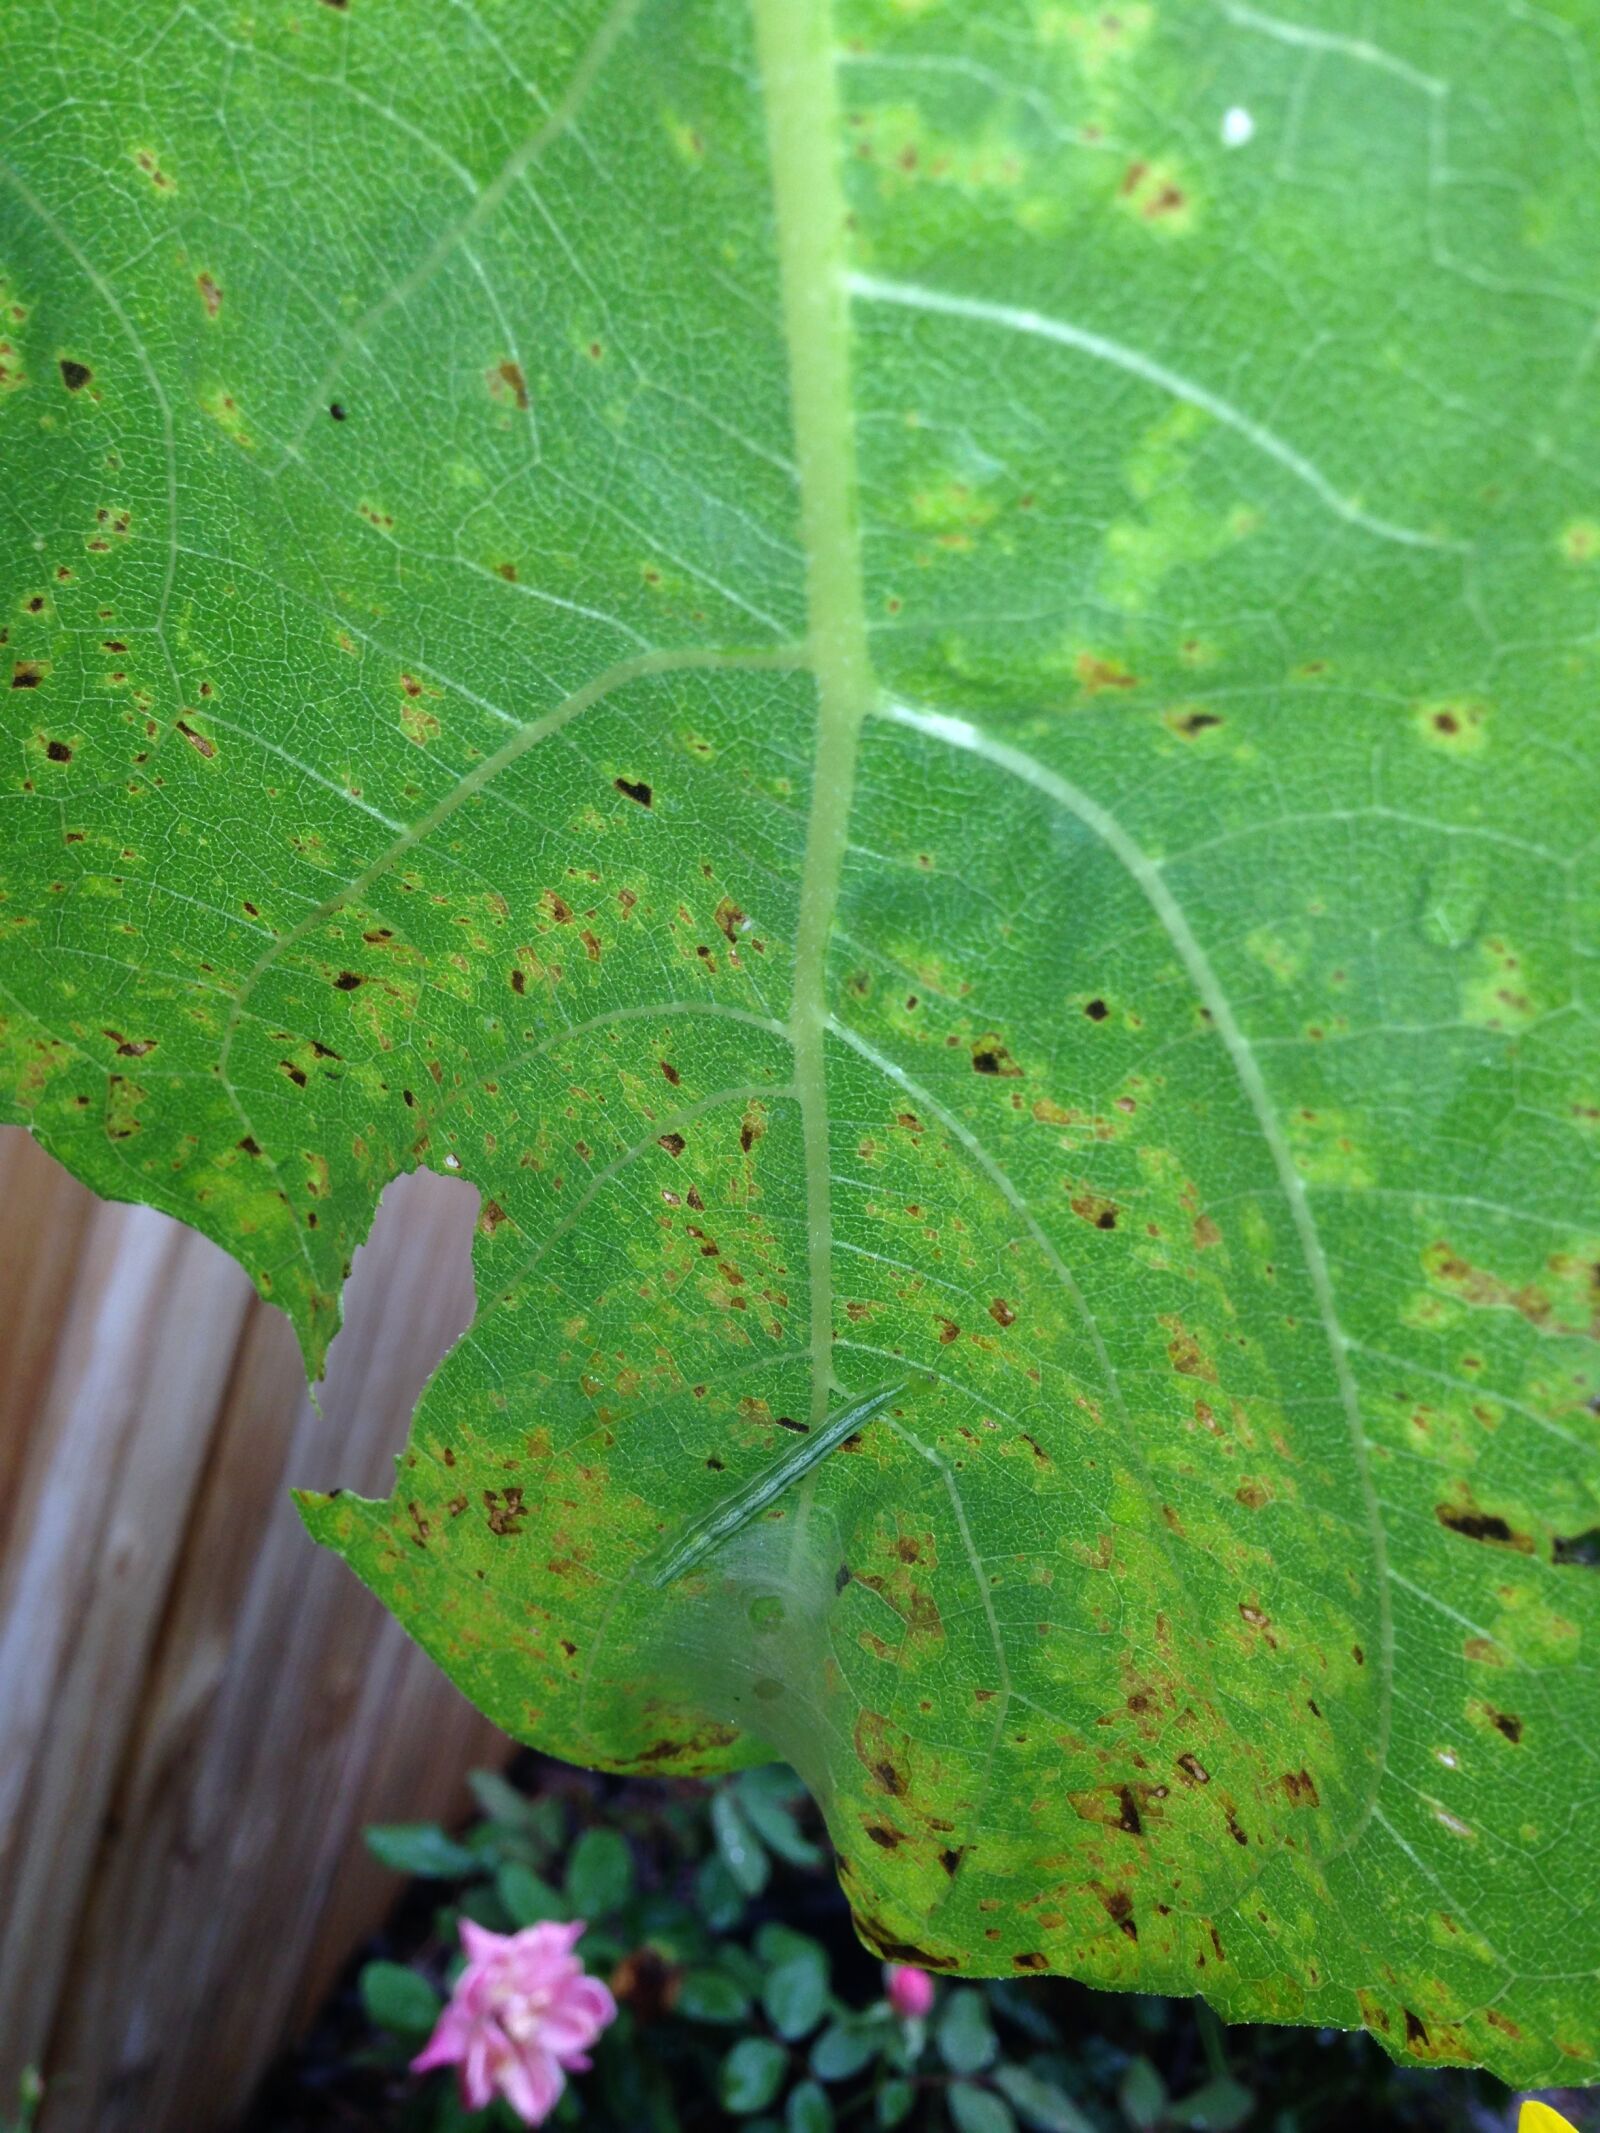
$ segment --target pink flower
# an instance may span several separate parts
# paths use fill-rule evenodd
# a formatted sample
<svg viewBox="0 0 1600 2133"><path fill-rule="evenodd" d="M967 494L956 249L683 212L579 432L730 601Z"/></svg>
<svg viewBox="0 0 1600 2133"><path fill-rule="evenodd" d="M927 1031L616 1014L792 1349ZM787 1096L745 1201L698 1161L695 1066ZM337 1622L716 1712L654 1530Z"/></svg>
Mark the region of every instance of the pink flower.
<svg viewBox="0 0 1600 2133"><path fill-rule="evenodd" d="M483 2109L498 2092L527 2125L540 2125L562 2095L568 2072L588 2069L586 2050L617 2013L608 1987L586 1973L572 1949L585 1929L584 1922L544 1922L510 1935L500 1935L463 1918L459 1932L468 1960L424 2050L411 2063L414 2072L456 2064L462 2096L470 2109Z"/></svg>
<svg viewBox="0 0 1600 2133"><path fill-rule="evenodd" d="M928 1973L913 1966L897 1964L885 1967L885 1980L888 2000L895 2013L905 2020L920 2019L929 2014L934 1998L934 1981Z"/></svg>

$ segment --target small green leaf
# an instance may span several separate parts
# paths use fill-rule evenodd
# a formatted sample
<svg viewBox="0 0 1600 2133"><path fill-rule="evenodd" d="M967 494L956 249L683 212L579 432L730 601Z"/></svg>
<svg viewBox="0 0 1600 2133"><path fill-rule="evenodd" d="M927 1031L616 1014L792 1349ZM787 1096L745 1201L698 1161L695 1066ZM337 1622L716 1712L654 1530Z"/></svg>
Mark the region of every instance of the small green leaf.
<svg viewBox="0 0 1600 2133"><path fill-rule="evenodd" d="M876 2123L888 2133L907 2117L915 2101L915 2088L909 2080L898 2078L883 2082L874 2099Z"/></svg>
<svg viewBox="0 0 1600 2133"><path fill-rule="evenodd" d="M735 1941L724 1941L718 1950L717 1963L753 1998L759 1995L764 1985L767 1967L752 1950Z"/></svg>
<svg viewBox="0 0 1600 2133"><path fill-rule="evenodd" d="M819 2081L834 2082L845 2080L861 2070L875 2056L883 2033L864 2023L832 2023L813 2044L809 2061L811 2072Z"/></svg>
<svg viewBox="0 0 1600 2133"><path fill-rule="evenodd" d="M749 2011L750 1998L727 1973L717 1968L701 1967L686 1971L680 1980L674 2006L677 2013L690 2019L713 2024L732 2024L743 2020Z"/></svg>
<svg viewBox="0 0 1600 2133"><path fill-rule="evenodd" d="M826 1966L827 1956L822 1944L809 1935L800 1932L778 1921L767 1921L760 1926L755 1936L755 1950L761 1960L771 1966L809 1955L820 1958Z"/></svg>
<svg viewBox="0 0 1600 2133"><path fill-rule="evenodd" d="M1002 1980L991 1982L987 1989L992 2012L1014 2027L1036 2044L1053 2047L1059 2043L1059 2033L1056 2025L1041 2006L1036 1992L1019 1981Z"/></svg>
<svg viewBox="0 0 1600 2133"><path fill-rule="evenodd" d="M1118 2088L1118 2100L1125 2119L1139 2133L1147 2133L1159 2123L1165 2111L1167 2098L1165 2086L1159 2073L1149 2060L1141 2056L1130 2061Z"/></svg>
<svg viewBox="0 0 1600 2133"><path fill-rule="evenodd" d="M1061 2089L1032 2070L1012 2064L1002 2064L993 2073L994 2084L1006 2097L1023 2123L1037 2133L1096 2133L1093 2123Z"/></svg>
<svg viewBox="0 0 1600 2133"><path fill-rule="evenodd" d="M515 1923L492 1883L477 1883L467 1888L451 1906L441 1906L436 1918L436 1929L442 1938L454 1938L457 1918L463 1917L494 1932L505 1933L514 1929Z"/></svg>
<svg viewBox="0 0 1600 2133"><path fill-rule="evenodd" d="M739 1807L731 1790L723 1787L712 1796L711 1820L720 1855L733 1879L746 1896L762 1894L770 1875L770 1860Z"/></svg>
<svg viewBox="0 0 1600 2133"><path fill-rule="evenodd" d="M722 1933L732 1930L742 1917L745 1906L744 1896L720 1855L713 1855L702 1862L694 1878L694 1898L696 1906L708 1927L714 1932Z"/></svg>
<svg viewBox="0 0 1600 2133"><path fill-rule="evenodd" d="M824 2089L815 2080L803 2080L791 2091L786 2108L787 2133L833 2133L834 2121L833 2106Z"/></svg>
<svg viewBox="0 0 1600 2133"><path fill-rule="evenodd" d="M1174 2105L1174 2114L1182 2124L1197 2133L1233 2133L1233 2129L1243 2125L1255 2109L1256 2097L1253 2091L1231 2076L1222 2075L1212 2080Z"/></svg>
<svg viewBox="0 0 1600 2133"><path fill-rule="evenodd" d="M826 1954L814 1944L788 1956L770 1971L763 1996L765 2009L774 2029L785 2039L793 2042L809 2034L818 2025L827 2009L829 1994L829 1972Z"/></svg>
<svg viewBox="0 0 1600 2133"><path fill-rule="evenodd" d="M959 2133L1017 2133L1017 2122L1008 2103L992 2090L964 2081L953 2084L946 2095L951 2118Z"/></svg>
<svg viewBox="0 0 1600 2133"><path fill-rule="evenodd" d="M632 1855L625 1840L616 1830L601 1827L586 1830L575 1843L566 1869L565 1892L574 1914L591 1921L602 1918L622 1907L632 1892L634 1876Z"/></svg>
<svg viewBox="0 0 1600 2133"><path fill-rule="evenodd" d="M826 1857L823 1849L804 1835L796 1822L796 1810L807 1798L794 1774L777 1766L780 1782L772 1782L767 1768L740 1773L734 1787L738 1804L753 1830L776 1856L801 1869L814 1869Z"/></svg>
<svg viewBox="0 0 1600 2133"><path fill-rule="evenodd" d="M998 2047L986 1999L980 1991L966 1986L949 1994L938 2014L935 2033L937 2048L944 2063L953 2073L965 2075L982 2071L993 2061Z"/></svg>
<svg viewBox="0 0 1600 2133"><path fill-rule="evenodd" d="M527 1831L536 1825L541 1808L547 1803L529 1798L500 1773L492 1770L476 1770L468 1774L468 1783L478 1807L491 1821L519 1831Z"/></svg>
<svg viewBox="0 0 1600 2133"><path fill-rule="evenodd" d="M734 2045L722 2063L720 2078L720 2093L725 2109L737 2115L748 2115L760 2110L773 2101L782 2085L788 2063L788 2056L783 2047L769 2039L747 2036Z"/></svg>
<svg viewBox="0 0 1600 2133"><path fill-rule="evenodd" d="M430 1879L454 1879L476 1871L481 1864L475 1853L446 1834L437 1824L401 1824L369 1827L365 1832L366 1846L384 1865L399 1873Z"/></svg>
<svg viewBox="0 0 1600 2133"><path fill-rule="evenodd" d="M427 1980L407 1966L387 1961L372 1961L363 1966L359 1979L360 1996L369 2019L378 2027L406 2036L427 2035L438 2019L442 2004L439 1994Z"/></svg>
<svg viewBox="0 0 1600 2133"><path fill-rule="evenodd" d="M571 1914L568 1904L560 1893L521 1861L511 1861L500 1869L495 1880L496 1891L515 1925L520 1928L549 1920L567 1919Z"/></svg>

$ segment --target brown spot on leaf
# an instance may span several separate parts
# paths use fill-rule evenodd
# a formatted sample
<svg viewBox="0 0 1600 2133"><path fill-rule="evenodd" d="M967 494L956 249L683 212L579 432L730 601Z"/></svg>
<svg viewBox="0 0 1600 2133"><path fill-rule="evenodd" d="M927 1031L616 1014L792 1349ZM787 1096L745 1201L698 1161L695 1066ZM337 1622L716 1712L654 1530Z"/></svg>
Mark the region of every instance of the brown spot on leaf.
<svg viewBox="0 0 1600 2133"><path fill-rule="evenodd" d="M89 367L81 362L68 358L61 358L58 363L63 383L68 391L75 393L82 391L92 380L93 373Z"/></svg>
<svg viewBox="0 0 1600 2133"><path fill-rule="evenodd" d="M519 410L526 411L531 404L524 374L519 364L512 360L508 359L499 363L490 374L491 391L496 391L496 397L510 396Z"/></svg>
<svg viewBox="0 0 1600 2133"><path fill-rule="evenodd" d="M648 783L618 777L613 781L615 789L644 808L649 809L653 807L653 789Z"/></svg>
<svg viewBox="0 0 1600 2133"><path fill-rule="evenodd" d="M994 1298L988 1308L988 1314L1001 1328L1007 1328L1016 1322L1017 1312L1004 1298Z"/></svg>
<svg viewBox="0 0 1600 2133"><path fill-rule="evenodd" d="M491 1533L498 1537L514 1537L522 1531L528 1512L523 1500L523 1489L518 1486L510 1486L500 1491L486 1489L483 1493L487 1524Z"/></svg>
<svg viewBox="0 0 1600 2133"><path fill-rule="evenodd" d="M746 914L730 898L723 898L718 904L714 913L715 923L730 943L736 944L741 930L747 922Z"/></svg>
<svg viewBox="0 0 1600 2133"><path fill-rule="evenodd" d="M1080 684L1086 694L1094 695L1110 689L1126 689L1138 686L1138 677L1118 662L1083 652L1076 661L1076 672Z"/></svg>
<svg viewBox="0 0 1600 2133"><path fill-rule="evenodd" d="M1022 1078L1023 1071L999 1037L991 1033L974 1040L972 1051L973 1070L980 1074L1004 1078Z"/></svg>
<svg viewBox="0 0 1600 2133"><path fill-rule="evenodd" d="M684 1136L674 1131L658 1136L658 1144L674 1159L680 1157L686 1145Z"/></svg>
<svg viewBox="0 0 1600 2133"><path fill-rule="evenodd" d="M1172 1368L1176 1373L1190 1376L1211 1382L1217 1382L1217 1373L1214 1365L1204 1353L1194 1335L1180 1328L1169 1342L1167 1351Z"/></svg>
<svg viewBox="0 0 1600 2133"><path fill-rule="evenodd" d="M1533 1553L1533 1543L1530 1537L1515 1532L1503 1516L1483 1511L1473 1504L1441 1504L1435 1506L1435 1515L1443 1526L1467 1539L1513 1549L1521 1553Z"/></svg>

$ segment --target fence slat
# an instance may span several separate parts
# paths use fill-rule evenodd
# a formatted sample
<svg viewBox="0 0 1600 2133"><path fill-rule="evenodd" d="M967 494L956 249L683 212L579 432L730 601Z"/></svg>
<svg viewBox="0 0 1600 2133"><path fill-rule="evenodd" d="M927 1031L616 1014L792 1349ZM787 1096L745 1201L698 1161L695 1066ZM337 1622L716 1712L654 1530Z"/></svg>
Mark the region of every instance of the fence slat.
<svg viewBox="0 0 1600 2133"><path fill-rule="evenodd" d="M393 1898L395 1883L361 1855L362 1823L454 1813L467 1767L504 1760L509 1745L476 1715L335 1559L311 1548L287 1495L289 1483L385 1491L423 1377L471 1316L471 1190L421 1175L390 1187L370 1242L358 1253L318 1412L308 1399L290 1330L215 1247L148 1211L100 1207L86 1196L71 1298L42 1363L0 1360L0 1384L40 1388L5 1411L22 1447L12 1540L0 1562L0 1918L0 2082L32 2058L48 2075L43 2133L221 2133L243 2109L262 2070ZM0 1330L16 1323L11 1298L28 1278L26 1258L0 1262ZM42 1192L49 1222L72 1221L52 1175ZM0 1133L0 1184L20 1165Z"/></svg>

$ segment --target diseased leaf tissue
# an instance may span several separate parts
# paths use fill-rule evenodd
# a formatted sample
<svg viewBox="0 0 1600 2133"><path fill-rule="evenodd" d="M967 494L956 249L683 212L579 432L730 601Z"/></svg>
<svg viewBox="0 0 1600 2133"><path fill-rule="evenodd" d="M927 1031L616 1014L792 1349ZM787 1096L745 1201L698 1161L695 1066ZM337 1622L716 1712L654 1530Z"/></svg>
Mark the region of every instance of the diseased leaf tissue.
<svg viewBox="0 0 1600 2133"><path fill-rule="evenodd" d="M1398 2056L1481 2060L1524 2083L1600 2075L1600 1271L1596 704L1600 586L1600 30L1575 4L1035 0L269 1L251 10L94 4L9 19L0 231L6 757L0 1048L7 1109L101 1192L154 1201L227 1244L322 1357L350 1253L396 1171L448 1164L479 1187L478 1320L428 1388L391 1502L312 1501L305 1515L497 1721L563 1756L659 1773L790 1757L823 1800L864 1933L927 1967L1202 1992L1228 2016L1370 2026Z"/></svg>

